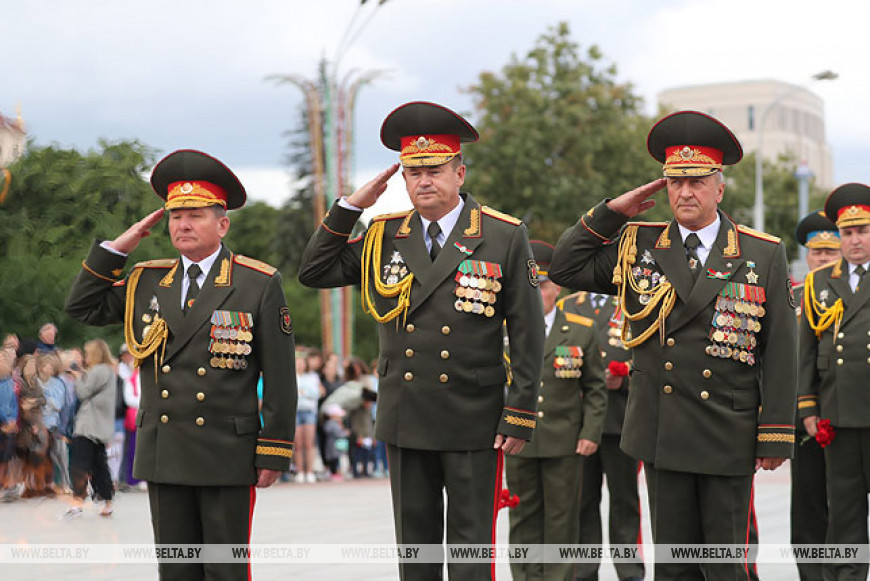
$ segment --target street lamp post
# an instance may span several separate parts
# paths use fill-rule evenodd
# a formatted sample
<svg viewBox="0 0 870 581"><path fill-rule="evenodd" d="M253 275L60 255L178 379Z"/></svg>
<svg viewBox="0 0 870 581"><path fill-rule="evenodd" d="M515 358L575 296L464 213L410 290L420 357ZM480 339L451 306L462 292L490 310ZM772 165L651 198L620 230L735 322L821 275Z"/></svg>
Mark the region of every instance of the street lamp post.
<svg viewBox="0 0 870 581"><path fill-rule="evenodd" d="M802 86L794 86L778 96L763 109L759 118L758 129L758 143L755 155L755 194L753 228L759 231L764 231L764 203L763 180L763 142L765 122L771 111L786 98L800 91L808 89ZM812 75L812 80L835 80L839 75L829 70Z"/></svg>

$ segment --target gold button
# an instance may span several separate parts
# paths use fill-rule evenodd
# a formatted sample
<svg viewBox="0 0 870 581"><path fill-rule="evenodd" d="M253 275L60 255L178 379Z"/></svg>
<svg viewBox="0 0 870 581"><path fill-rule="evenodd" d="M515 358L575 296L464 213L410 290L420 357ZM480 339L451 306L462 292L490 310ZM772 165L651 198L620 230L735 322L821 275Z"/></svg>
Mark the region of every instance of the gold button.
<svg viewBox="0 0 870 581"><path fill-rule="evenodd" d="M198 367L197 373L199 376L203 376L206 374L206 370L204 367L200 367L199 369Z"/></svg>
<svg viewBox="0 0 870 581"><path fill-rule="evenodd" d="M160 417L160 422L165 424L169 422L169 417L165 414Z"/></svg>
<svg viewBox="0 0 870 581"><path fill-rule="evenodd" d="M414 376L412 372L406 372L404 375L404 379L407 381L412 381Z"/></svg>
<svg viewBox="0 0 870 581"><path fill-rule="evenodd" d="M540 387L544 387L544 381L541 381L540 386Z"/></svg>
<svg viewBox="0 0 870 581"><path fill-rule="evenodd" d="M414 353L414 350L410 348L407 348L405 352L406 357L411 358L409 357L413 357Z"/></svg>
<svg viewBox="0 0 870 581"><path fill-rule="evenodd" d="M450 354L448 350L442 350L440 354L441 358L446 360L447 359L450 357Z"/></svg>
<svg viewBox="0 0 870 581"><path fill-rule="evenodd" d="M711 370L707 369L704 369L702 373L703 377L708 378L709 378L713 375L712 374Z"/></svg>
<svg viewBox="0 0 870 581"><path fill-rule="evenodd" d="M201 426L205 425L205 421L203 417L197 417L195 421L196 425Z"/></svg>
<svg viewBox="0 0 870 581"><path fill-rule="evenodd" d="M842 366L844 364L844 360L841 358L839 359L837 359L837 365Z"/></svg>
<svg viewBox="0 0 870 581"><path fill-rule="evenodd" d="M543 418L544 417L544 413L543 411L539 411L538 410L537 415L539 418Z"/></svg>
<svg viewBox="0 0 870 581"><path fill-rule="evenodd" d="M161 393L161 397L166 400L169 396L169 391L164 389Z"/></svg>
<svg viewBox="0 0 870 581"><path fill-rule="evenodd" d="M449 335L451 331L451 328L448 326L446 325L441 328L441 330L442 334L447 335Z"/></svg>
<svg viewBox="0 0 870 581"><path fill-rule="evenodd" d="M538 402L540 403L544 401L544 397L540 395L538 397Z"/></svg>
<svg viewBox="0 0 870 581"><path fill-rule="evenodd" d="M843 332L839 332L837 336L840 339L844 338L844 336L845 336ZM870 335L870 332L868 332L868 335Z"/></svg>
<svg viewBox="0 0 870 581"><path fill-rule="evenodd" d="M700 394L701 399L706 400L708 400L710 396L709 392L705 390L706 391L702 391Z"/></svg>
<svg viewBox="0 0 870 581"><path fill-rule="evenodd" d="M870 364L870 358L867 359L868 364Z"/></svg>
<svg viewBox="0 0 870 581"><path fill-rule="evenodd" d="M196 399L201 402L205 400L206 397L204 393L202 392L198 392L196 395Z"/></svg>
<svg viewBox="0 0 870 581"><path fill-rule="evenodd" d="M837 345L836 350L838 352L843 352L844 347L842 346L844 345Z"/></svg>
<svg viewBox="0 0 870 581"><path fill-rule="evenodd" d="M867 344L867 349L870 350L870 344Z"/></svg>
<svg viewBox="0 0 870 581"><path fill-rule="evenodd" d="M672 338L668 338L666 342L667 346L671 347L675 345L675 340Z"/></svg>
<svg viewBox="0 0 870 581"><path fill-rule="evenodd" d="M410 333L414 332L415 328L415 325L411 323L408 323L406 326L406 330L409 334Z"/></svg>
<svg viewBox="0 0 870 581"><path fill-rule="evenodd" d="M663 388L663 392L666 394L670 394L674 391L673 390L672 386L668 385L665 385Z"/></svg>
<svg viewBox="0 0 870 581"><path fill-rule="evenodd" d="M668 361L664 364L664 369L669 371L673 369L673 365L672 362Z"/></svg>
<svg viewBox="0 0 870 581"><path fill-rule="evenodd" d="M164 365L161 369L161 370L165 375L165 373L169 373L171 371L171 367L168 365Z"/></svg>
<svg viewBox="0 0 870 581"><path fill-rule="evenodd" d="M446 374L441 374L439 377L440 382L443 383L447 383L449 379L448 375Z"/></svg>

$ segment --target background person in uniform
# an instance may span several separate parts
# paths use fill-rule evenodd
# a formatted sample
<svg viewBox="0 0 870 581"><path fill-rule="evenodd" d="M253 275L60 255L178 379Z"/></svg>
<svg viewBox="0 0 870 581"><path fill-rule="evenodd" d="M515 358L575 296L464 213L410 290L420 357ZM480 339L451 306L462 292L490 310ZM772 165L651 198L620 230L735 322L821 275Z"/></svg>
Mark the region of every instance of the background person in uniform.
<svg viewBox="0 0 870 581"><path fill-rule="evenodd" d="M702 113L682 111L661 119L651 130L647 144L652 156L663 163L664 177L589 209L561 238L555 249L551 278L562 286L618 295L625 316L630 322L630 335L622 338L633 351L631 386L621 441L622 450L644 462L650 496L653 537L657 544L747 544L753 474L758 468L775 469L791 454L794 443L795 367L795 318L784 248L777 238L735 224L717 209L725 190L722 166L737 163L743 155L738 141L724 125ZM668 563L658 560L655 567L655 579L732 579L748 577L749 563ZM626 222L656 204L650 197L665 187L675 219L668 223Z"/></svg>
<svg viewBox="0 0 870 581"><path fill-rule="evenodd" d="M553 245L535 240L530 243L537 265L546 331L543 365L538 398L537 423L534 438L517 455L505 457L507 483L511 493L519 496L520 504L509 509L511 545L575 544L579 542L580 527L578 519L583 459L597 451L603 427L607 402L601 353L592 319L556 309L556 301L561 289L548 278L548 269L552 259ZM514 581L538 580L569 581L573 578L573 562L529 562L513 561L510 566Z"/></svg>
<svg viewBox="0 0 870 581"><path fill-rule="evenodd" d="M808 438L802 422L798 420L796 428L797 441L794 456L791 461L791 544L796 545L810 544L817 545L824 544L827 530L828 512L825 473L824 451L814 438ZM797 242L807 248L806 263L810 270L815 270L826 264L837 261L842 257L840 237L836 224L827 218L824 211L815 211L804 217L797 225L796 236ZM822 563L805 561L796 563L801 581L822 581L828 578L824 574ZM800 318L804 286L803 282L795 286L796 311ZM802 400L799 396L797 413L799 417Z"/></svg>
<svg viewBox="0 0 870 581"><path fill-rule="evenodd" d="M167 203L112 241L94 245L70 291L65 309L72 317L94 326L124 322L127 346L140 365L141 393L133 476L147 482L155 540L159 544L248 544L256 488L270 486L288 466L293 447L296 393L292 328L278 272L271 266L233 253L220 242L231 225L225 211L243 206L246 192L234 174L216 159L194 150L179 150L157 163L150 178L153 189ZM127 256L158 223L165 212L169 215L169 235L182 258L139 263L126 277L121 277ZM250 571L247 563L172 563L160 563L161 579L246 579ZM264 385L261 426L256 386L261 373Z"/></svg>
<svg viewBox="0 0 870 581"><path fill-rule="evenodd" d="M495 505L501 490L502 452L516 454L532 435L544 337L544 325L535 266L524 225L518 220L481 205L469 194L460 192L466 172L459 143L477 140L477 131L460 116L440 105L413 101L394 110L383 123L380 136L386 147L400 152L403 176L414 210L374 218L363 237L347 240L363 209L371 206L385 190L387 180L399 169L396 164L333 206L310 240L303 257L299 278L308 287L333 287L361 283L366 308L381 325L376 438L387 443L397 542L409 544L442 544L444 535L444 490L447 497L446 536L448 544L491 544L494 537ZM449 563L449 578L467 581L492 578L493 562ZM403 580L442 579L442 564L399 562ZM520 348L513 362L513 384L504 396L506 373L502 360L504 322L510 343Z"/></svg>
<svg viewBox="0 0 870 581"><path fill-rule="evenodd" d="M597 451L584 459L579 514L580 544L599 545L603 543L601 511L602 485L606 479L609 498L608 535L609 543L623 546L640 545L642 540L640 502L638 491L638 476L640 463L620 449L620 441L628 396L631 352L624 347L621 336L624 319L615 296L579 291L560 300L557 307L563 311L587 317L595 321L599 345L602 351L607 392L607 408L601 441ZM644 578L644 562L616 561L614 565L619 579L625 581ZM576 564L576 580L597 580L600 563L590 561Z"/></svg>
<svg viewBox="0 0 870 581"><path fill-rule="evenodd" d="M836 223L840 233L842 258L810 272L805 280L800 332L799 412L809 435L816 436L820 420L827 420L834 431L833 441L824 449L828 505L827 542L833 544L867 544L868 494L870 490L870 394L867 387L870 364L868 345L870 341L870 279L865 273L870 266L870 188L863 184L851 183L836 188L829 196L824 207L826 216ZM825 565L833 579L867 579L868 563L840 562Z"/></svg>

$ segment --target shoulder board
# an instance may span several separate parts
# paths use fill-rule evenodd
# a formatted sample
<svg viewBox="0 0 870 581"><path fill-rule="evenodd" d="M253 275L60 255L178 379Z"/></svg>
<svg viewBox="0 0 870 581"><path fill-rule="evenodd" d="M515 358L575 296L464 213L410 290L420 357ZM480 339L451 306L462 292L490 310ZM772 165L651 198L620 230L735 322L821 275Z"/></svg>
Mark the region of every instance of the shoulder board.
<svg viewBox="0 0 870 581"><path fill-rule="evenodd" d="M481 212L487 215L505 222L509 223L513 225L518 225L522 224L522 221L512 216L498 211L490 207L486 206L481 206Z"/></svg>
<svg viewBox="0 0 870 581"><path fill-rule="evenodd" d="M155 260L151 260L138 263L134 265L134 268L170 268L176 265L177 259L159 259Z"/></svg>
<svg viewBox="0 0 870 581"><path fill-rule="evenodd" d="M670 224L667 222L656 222L640 221L635 222L630 222L626 224L629 226L635 226L656 227L666 227Z"/></svg>
<svg viewBox="0 0 870 581"><path fill-rule="evenodd" d="M371 222L381 221L392 220L405 217L414 210L406 210L402 211L393 213L378 215L372 218Z"/></svg>
<svg viewBox="0 0 870 581"><path fill-rule="evenodd" d="M838 267L840 263L840 259L827 263L816 268L811 270L809 274L814 274L825 270L829 270L833 271L837 267ZM805 284L806 278L803 284Z"/></svg>
<svg viewBox="0 0 870 581"><path fill-rule="evenodd" d="M564 310L565 305L572 303L581 304L585 302L585 298L587 293L586 291L579 291L572 294L568 295L557 301L556 305L560 310Z"/></svg>
<svg viewBox="0 0 870 581"><path fill-rule="evenodd" d="M743 225L737 225L737 229L742 233L763 240L777 244L781 244L781 239L775 236L762 232L757 231L753 229Z"/></svg>
<svg viewBox="0 0 870 581"><path fill-rule="evenodd" d="M241 255L235 254L234 257L234 263L244 266L271 276L277 272L278 269L264 262Z"/></svg>
<svg viewBox="0 0 870 581"><path fill-rule="evenodd" d="M568 322L579 324L588 327L593 327L593 320L589 318L582 316L570 313L564 313L565 317Z"/></svg>

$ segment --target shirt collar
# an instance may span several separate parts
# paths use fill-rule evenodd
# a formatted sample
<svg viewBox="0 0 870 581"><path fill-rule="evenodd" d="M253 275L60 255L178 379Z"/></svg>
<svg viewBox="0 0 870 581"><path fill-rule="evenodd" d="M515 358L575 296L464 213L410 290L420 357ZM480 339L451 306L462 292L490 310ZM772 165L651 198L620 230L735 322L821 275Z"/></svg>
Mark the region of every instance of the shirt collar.
<svg viewBox="0 0 870 581"><path fill-rule="evenodd" d="M712 248L718 235L721 221L718 211L714 222L697 231L693 231L683 226L678 223L680 234L683 241L685 241L688 235L694 232L700 240L704 248L708 250Z"/></svg>
<svg viewBox="0 0 870 581"><path fill-rule="evenodd" d="M438 224L445 239L449 236L458 220L465 202L461 195L458 204L448 213L437 221ZM432 221L428 220L421 215L420 216L424 231L428 231L428 226Z"/></svg>
<svg viewBox="0 0 870 581"><path fill-rule="evenodd" d="M199 262L195 263L199 265L202 271L202 276L207 277L212 266L223 248L222 245L215 252ZM185 275L190 265L194 264L194 262L185 256L181 256Z"/></svg>
<svg viewBox="0 0 870 581"><path fill-rule="evenodd" d="M848 263L849 265L849 272L850 276L853 274L857 266L863 266L865 270L865 272L870 271L870 262L866 262L868 263L856 264Z"/></svg>
<svg viewBox="0 0 870 581"><path fill-rule="evenodd" d="M558 309L554 305L554 308L548 313L544 315L545 326L547 330L551 329L555 319L556 313Z"/></svg>

